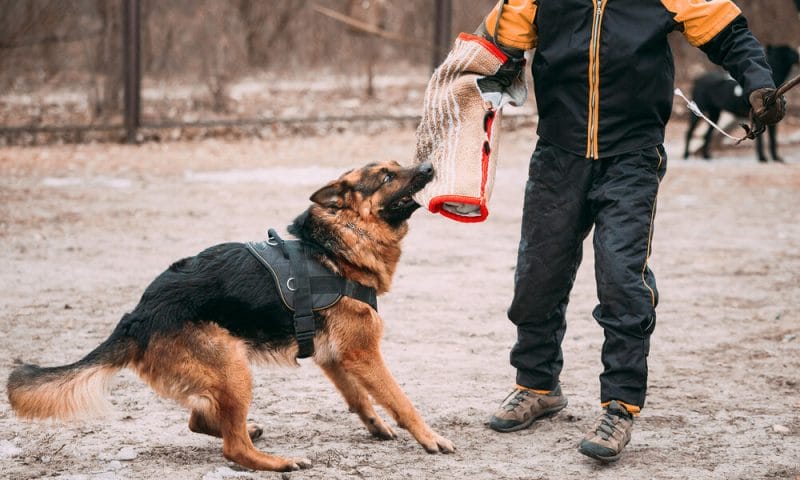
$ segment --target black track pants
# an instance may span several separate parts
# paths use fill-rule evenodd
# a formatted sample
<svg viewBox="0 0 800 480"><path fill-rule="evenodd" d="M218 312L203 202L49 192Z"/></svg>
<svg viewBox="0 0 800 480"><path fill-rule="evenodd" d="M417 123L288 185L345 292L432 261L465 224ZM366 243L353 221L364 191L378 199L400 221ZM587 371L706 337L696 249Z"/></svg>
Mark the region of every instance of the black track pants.
<svg viewBox="0 0 800 480"><path fill-rule="evenodd" d="M600 160L590 160L573 154L540 140L532 156L525 196L513 302L508 311L509 318L517 327L518 337L510 355L511 363L517 370L517 384L538 389L553 389L558 382L563 363L561 344L566 328L565 313L576 272L582 258L582 242L594 225L595 274L599 302L592 315L604 329L605 339L602 350L601 401L619 400L640 407L644 405L647 385L647 356L649 352L649 338L655 327L655 309L658 299L654 277L647 265L651 244L658 186L666 170L666 156L662 145Z"/></svg>

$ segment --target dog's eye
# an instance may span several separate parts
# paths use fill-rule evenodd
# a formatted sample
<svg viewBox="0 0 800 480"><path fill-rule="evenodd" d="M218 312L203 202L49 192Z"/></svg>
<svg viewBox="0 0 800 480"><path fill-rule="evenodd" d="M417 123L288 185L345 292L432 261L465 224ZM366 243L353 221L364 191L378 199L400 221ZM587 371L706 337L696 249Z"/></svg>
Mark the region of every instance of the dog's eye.
<svg viewBox="0 0 800 480"><path fill-rule="evenodd" d="M395 178L395 175L392 173L387 173L384 177L382 181L382 183L387 183Z"/></svg>

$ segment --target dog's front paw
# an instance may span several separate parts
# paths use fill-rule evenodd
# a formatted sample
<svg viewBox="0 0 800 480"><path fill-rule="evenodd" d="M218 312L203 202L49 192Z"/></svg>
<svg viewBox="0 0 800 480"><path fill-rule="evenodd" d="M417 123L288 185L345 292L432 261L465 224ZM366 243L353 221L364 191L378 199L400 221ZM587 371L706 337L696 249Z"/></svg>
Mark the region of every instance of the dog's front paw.
<svg viewBox="0 0 800 480"><path fill-rule="evenodd" d="M420 443L428 453L442 453L446 454L455 452L455 445L448 439L434 432L431 432L428 439L420 440Z"/></svg>
<svg viewBox="0 0 800 480"><path fill-rule="evenodd" d="M312 467L312 464L310 460L306 458L291 458L291 470L295 470L308 469Z"/></svg>
<svg viewBox="0 0 800 480"><path fill-rule="evenodd" d="M371 418L367 424L367 427L369 431L373 436L382 440L392 440L396 439L396 435L392 429L380 418L376 417L377 418Z"/></svg>

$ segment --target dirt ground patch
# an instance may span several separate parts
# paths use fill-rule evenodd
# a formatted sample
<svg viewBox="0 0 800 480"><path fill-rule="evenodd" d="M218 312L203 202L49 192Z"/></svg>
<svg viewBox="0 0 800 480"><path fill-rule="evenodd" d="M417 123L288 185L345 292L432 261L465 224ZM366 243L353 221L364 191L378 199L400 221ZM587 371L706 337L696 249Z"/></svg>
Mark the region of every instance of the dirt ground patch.
<svg viewBox="0 0 800 480"><path fill-rule="evenodd" d="M315 467L285 478L631 479L796 479L800 468L800 147L783 149L789 164L756 164L748 147L729 151L729 157L711 162L679 160L679 142L669 143L670 165L662 186L651 265L658 278L661 297L650 359L651 375L648 401L623 460L605 468L576 453L576 444L597 413L602 331L589 314L596 303L590 238L569 309L562 384L571 404L562 413L518 434L496 434L484 427L488 416L508 392L515 379L507 355L516 335L504 312L510 300L527 163L533 144L529 130L505 135L490 217L483 225L461 225L421 211L413 218L393 290L379 301L387 325L383 350L390 368L430 425L457 444L456 455L428 456L405 431L393 442L373 441L315 365L303 360L301 369L255 368L255 397L250 416L268 426L257 447L272 453L310 457ZM143 146L87 145L0 149L0 282L0 378L5 379L17 359L51 366L75 361L106 337L123 313L131 309L150 280L173 261L220 242L261 239L267 227L282 228L306 207L309 193L346 169L378 159L412 157L413 131L394 130L372 135L349 133L306 139L296 138L262 141L147 144ZM154 478L185 479L282 478L280 474L245 472L222 458L220 440L189 433L185 410L156 396L128 371L118 376L109 397L116 409L108 418L75 424L23 423L16 420L4 396L0 401L0 477L83 479Z"/></svg>

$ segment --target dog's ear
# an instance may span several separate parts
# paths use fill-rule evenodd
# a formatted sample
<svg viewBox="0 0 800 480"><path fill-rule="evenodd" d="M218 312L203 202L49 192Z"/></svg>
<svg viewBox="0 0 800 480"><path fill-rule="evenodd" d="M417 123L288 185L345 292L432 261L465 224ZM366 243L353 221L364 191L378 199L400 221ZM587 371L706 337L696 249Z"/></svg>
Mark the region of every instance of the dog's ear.
<svg viewBox="0 0 800 480"><path fill-rule="evenodd" d="M342 208L344 205L344 194L345 188L341 181L337 180L326 185L311 195L310 200L315 203L327 208Z"/></svg>

